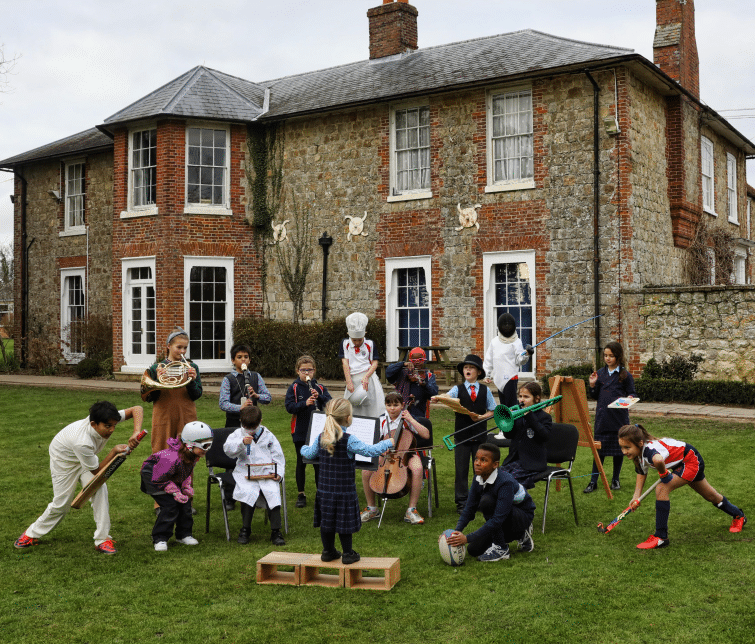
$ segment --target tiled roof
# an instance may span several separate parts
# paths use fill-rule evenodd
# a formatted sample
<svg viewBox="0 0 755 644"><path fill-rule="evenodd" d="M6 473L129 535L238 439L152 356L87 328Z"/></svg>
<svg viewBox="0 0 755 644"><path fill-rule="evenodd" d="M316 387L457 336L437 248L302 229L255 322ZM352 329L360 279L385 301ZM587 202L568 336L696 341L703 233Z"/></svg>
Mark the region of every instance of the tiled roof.
<svg viewBox="0 0 755 644"><path fill-rule="evenodd" d="M259 83L270 90L270 109L262 118L291 116L300 113L389 99L447 88L491 81L553 69L591 63L632 54L634 50L565 39L533 30L524 30L511 33L465 41L418 50L406 54L372 61L368 60Z"/></svg>
<svg viewBox="0 0 755 644"><path fill-rule="evenodd" d="M104 120L104 126L162 116L170 116L213 119L248 122L255 120L261 112L264 100L264 88L260 85L201 66L197 66L184 74Z"/></svg>
<svg viewBox="0 0 755 644"><path fill-rule="evenodd" d="M85 131L45 145L24 153L9 158L0 162L0 167L10 167L32 161L48 158L55 158L71 156L75 154L102 150L113 147L113 140L96 128L92 128Z"/></svg>

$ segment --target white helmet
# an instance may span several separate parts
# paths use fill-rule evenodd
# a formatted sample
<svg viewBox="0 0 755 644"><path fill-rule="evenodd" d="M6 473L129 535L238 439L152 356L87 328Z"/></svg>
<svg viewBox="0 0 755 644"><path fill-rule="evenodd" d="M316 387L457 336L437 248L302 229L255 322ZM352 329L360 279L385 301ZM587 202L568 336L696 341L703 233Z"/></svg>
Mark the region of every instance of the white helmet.
<svg viewBox="0 0 755 644"><path fill-rule="evenodd" d="M181 441L189 448L198 447L205 450L209 449L212 443L212 430L207 424L200 421L193 421L185 425L181 434Z"/></svg>

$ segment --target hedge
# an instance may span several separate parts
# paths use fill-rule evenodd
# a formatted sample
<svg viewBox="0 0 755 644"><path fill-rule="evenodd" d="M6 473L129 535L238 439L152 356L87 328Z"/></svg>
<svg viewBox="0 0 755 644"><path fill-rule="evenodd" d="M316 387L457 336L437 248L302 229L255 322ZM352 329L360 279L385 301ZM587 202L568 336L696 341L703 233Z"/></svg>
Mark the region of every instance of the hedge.
<svg viewBox="0 0 755 644"><path fill-rule="evenodd" d="M345 318L329 320L323 323L296 324L292 322L278 321L261 318L242 318L235 321L233 327L234 343L248 344L251 349L251 367L265 377L296 378L295 365L297 359L304 354L310 355L316 360L317 374L320 378L342 380L344 376L341 361L338 355L341 342L347 336ZM371 319L368 324L366 337L374 341L380 361L385 361L386 332L385 321L377 319Z"/></svg>
<svg viewBox="0 0 755 644"><path fill-rule="evenodd" d="M704 380L695 380L691 381L638 378L635 382L635 387L638 397L642 400L648 402L684 402L721 405L740 405L751 406L755 405L755 385L738 381Z"/></svg>
<svg viewBox="0 0 755 644"><path fill-rule="evenodd" d="M543 387L544 398L550 398L549 378L556 376L571 376L575 378L582 379L585 383L585 388L589 395L589 375L593 372L593 368L591 364L587 363L582 365L569 366L558 369L546 375L540 380Z"/></svg>

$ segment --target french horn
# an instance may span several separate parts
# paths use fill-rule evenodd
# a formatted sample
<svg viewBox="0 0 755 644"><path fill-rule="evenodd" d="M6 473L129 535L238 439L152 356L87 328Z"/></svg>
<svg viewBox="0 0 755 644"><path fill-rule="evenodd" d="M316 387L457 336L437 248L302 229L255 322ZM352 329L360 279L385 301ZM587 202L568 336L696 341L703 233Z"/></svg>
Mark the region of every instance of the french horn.
<svg viewBox="0 0 755 644"><path fill-rule="evenodd" d="M158 364L156 368L158 381L153 380L145 370L140 385L140 391L142 400L146 402L151 393L158 390L175 389L184 387L194 379L187 374L191 364L187 361L172 361L166 364Z"/></svg>

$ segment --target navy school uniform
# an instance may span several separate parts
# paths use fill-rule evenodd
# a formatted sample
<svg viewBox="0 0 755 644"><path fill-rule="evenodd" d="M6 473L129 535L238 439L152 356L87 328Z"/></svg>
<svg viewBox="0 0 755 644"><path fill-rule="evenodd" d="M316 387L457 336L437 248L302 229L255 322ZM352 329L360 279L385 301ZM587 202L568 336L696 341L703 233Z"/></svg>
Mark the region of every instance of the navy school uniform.
<svg viewBox="0 0 755 644"><path fill-rule="evenodd" d="M504 469L510 473L520 482L527 485L529 477L547 469L547 442L552 426L552 417L541 408L515 420L512 430L505 436L512 441L509 452L502 465Z"/></svg>
<svg viewBox="0 0 755 644"><path fill-rule="evenodd" d="M595 416L595 425L594 438L602 444L600 452L600 456L623 456L618 441L618 432L621 427L629 424L629 413L627 409L618 409L608 408L609 404L621 397L635 396L634 378L624 367L610 375L606 366L603 366L597 372L598 379L595 386L590 388L590 393L597 401ZM626 374L626 378L621 382L619 376L622 371Z"/></svg>

